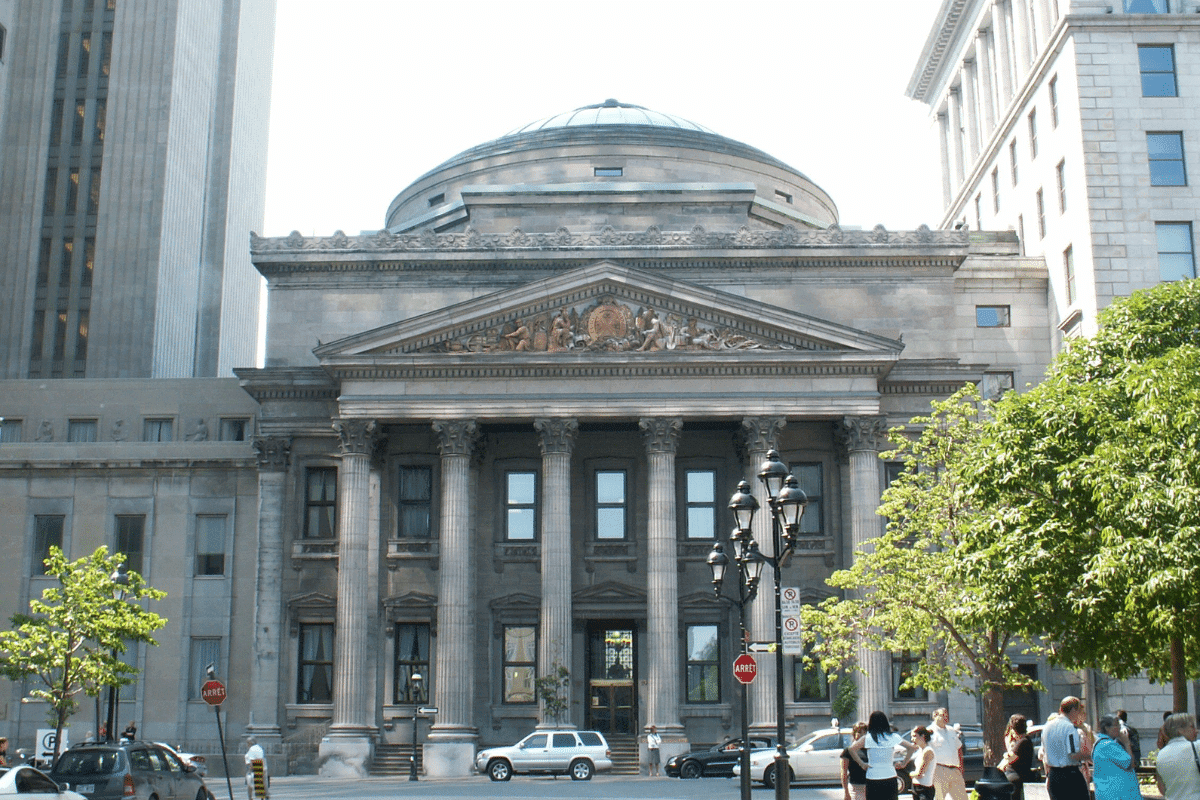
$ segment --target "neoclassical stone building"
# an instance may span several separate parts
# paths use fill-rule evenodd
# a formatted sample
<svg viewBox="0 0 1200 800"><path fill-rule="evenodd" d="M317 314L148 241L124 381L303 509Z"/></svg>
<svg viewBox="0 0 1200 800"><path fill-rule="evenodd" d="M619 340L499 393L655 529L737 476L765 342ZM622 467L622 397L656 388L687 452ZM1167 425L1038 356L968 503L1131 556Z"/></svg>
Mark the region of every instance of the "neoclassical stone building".
<svg viewBox="0 0 1200 800"><path fill-rule="evenodd" d="M266 367L235 371L256 406L258 508L253 622L235 621L228 636L253 649L245 722L268 742L311 728L325 733L319 748L324 771L360 770L380 744L409 742L416 707L438 707L417 733L430 774L466 773L477 746L514 740L545 720L534 695L534 680L563 667L570 671L568 722L604 731L618 744L657 724L667 753L722 738L737 728L739 701L729 663L740 649L735 608L714 598L705 557L734 524L726 505L739 479L752 478L768 449L778 449L810 497L798 550L783 579L813 602L828 594L824 579L882 527L875 510L888 474L884 434L969 380L994 393L1039 379L1052 347L1047 272L1041 259L1020 257L1013 233L842 228L832 199L800 172L761 152L683 120L612 100L541 121L465 152L422 176L391 203L383 230L358 236L253 238L251 258L269 286ZM908 655L869 653L860 680L860 707L922 717L943 699L896 691ZM784 677L789 723L801 730L828 723L830 703L824 683L791 657ZM752 725L774 726L774 665L763 662L750 695ZM772 605L765 592L749 612L755 638L772 638ZM760 514L760 542L769 542L768 520Z"/></svg>

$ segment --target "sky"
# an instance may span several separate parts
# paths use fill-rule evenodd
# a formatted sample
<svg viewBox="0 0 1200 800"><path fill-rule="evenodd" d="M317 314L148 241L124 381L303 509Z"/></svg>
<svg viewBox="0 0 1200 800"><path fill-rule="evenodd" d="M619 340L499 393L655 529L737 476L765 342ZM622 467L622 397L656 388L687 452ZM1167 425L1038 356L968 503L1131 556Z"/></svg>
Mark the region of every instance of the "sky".
<svg viewBox="0 0 1200 800"><path fill-rule="evenodd" d="M884 225L893 231L939 224L941 207L937 141L926 107L903 94L942 0L604 0L460 0L449 2L397 0L278 0L264 235L356 233L379 229L389 202L418 177L459 152L554 114L613 98L686 119L764 151L804 173L835 200L843 227Z"/></svg>

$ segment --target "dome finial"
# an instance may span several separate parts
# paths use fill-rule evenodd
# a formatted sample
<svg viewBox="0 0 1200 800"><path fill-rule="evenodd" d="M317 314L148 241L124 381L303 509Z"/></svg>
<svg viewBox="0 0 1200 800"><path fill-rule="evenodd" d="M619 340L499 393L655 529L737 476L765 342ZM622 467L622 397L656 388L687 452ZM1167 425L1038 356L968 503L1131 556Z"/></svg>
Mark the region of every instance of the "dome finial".
<svg viewBox="0 0 1200 800"><path fill-rule="evenodd" d="M621 105L616 99L612 98L607 98L601 106L609 108L618 107Z"/></svg>

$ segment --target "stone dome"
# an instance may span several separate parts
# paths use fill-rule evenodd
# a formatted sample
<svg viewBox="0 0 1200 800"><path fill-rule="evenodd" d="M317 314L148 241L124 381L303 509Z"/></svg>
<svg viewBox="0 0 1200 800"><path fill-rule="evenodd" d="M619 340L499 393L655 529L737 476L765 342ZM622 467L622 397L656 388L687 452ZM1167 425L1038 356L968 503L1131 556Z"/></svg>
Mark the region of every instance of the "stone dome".
<svg viewBox="0 0 1200 800"><path fill-rule="evenodd" d="M518 227L528 232L566 228L577 233L609 226L617 230L644 230L652 224L662 230L689 230L699 224L711 229L803 227L824 228L838 221L836 206L828 195L802 173L770 155L680 117L611 99L535 121L500 137L464 151L417 179L390 203L384 225L393 232L475 230L500 233Z"/></svg>

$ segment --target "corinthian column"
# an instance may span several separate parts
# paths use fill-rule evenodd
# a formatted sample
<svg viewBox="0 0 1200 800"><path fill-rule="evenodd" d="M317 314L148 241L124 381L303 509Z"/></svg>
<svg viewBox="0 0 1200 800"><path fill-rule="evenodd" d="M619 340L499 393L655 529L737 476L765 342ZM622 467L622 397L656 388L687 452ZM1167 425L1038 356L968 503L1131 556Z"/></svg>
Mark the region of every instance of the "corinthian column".
<svg viewBox="0 0 1200 800"><path fill-rule="evenodd" d="M377 591L368 578L369 570L370 462L376 443L377 424L373 421L341 420L332 424L339 437L340 463L338 474L338 567L333 718L329 735L320 748L322 775L343 776L366 775L365 765L370 756L370 737L373 719L374 682L365 678L370 673L368 620L372 612L371 598Z"/></svg>
<svg viewBox="0 0 1200 800"><path fill-rule="evenodd" d="M538 418L533 424L540 436L540 444L543 456L542 463L541 571L542 589L538 667L538 674L544 676L552 675L560 665L572 669L572 581L570 493L571 489L571 457L578 429L578 420L561 418ZM547 719L544 707L539 703L539 727L553 727L561 721Z"/></svg>
<svg viewBox="0 0 1200 800"><path fill-rule="evenodd" d="M753 494L760 506L753 522L753 535L763 555L775 556L771 511L766 490L757 476L760 466L766 459L769 450L778 448L778 439L786 423L783 417L757 417L742 419L745 479L751 485ZM749 686L751 726L754 732L773 736L777 731L776 684L783 676L778 676L774 658L758 658L758 672L754 682ZM754 641L773 641L775 636L775 622L773 580L768 567L763 573L758 594L750 606L748 616L749 631Z"/></svg>
<svg viewBox="0 0 1200 800"><path fill-rule="evenodd" d="M269 752L276 750L270 744L280 741L281 733L278 718L281 680L280 665L282 610L282 581L284 552L282 527L286 477L292 440L280 437L257 437L253 442L257 457L258 477L258 536L255 599L254 648L251 672L251 712L247 731L258 738Z"/></svg>
<svg viewBox="0 0 1200 800"><path fill-rule="evenodd" d="M681 671L678 614L678 555L676 525L675 455L682 426L682 418L644 418L639 421L647 451L648 471L647 588L649 645L648 704L647 725L657 725L664 740L662 757L669 757L676 750L682 751L684 730L679 717L680 679Z"/></svg>
<svg viewBox="0 0 1200 800"><path fill-rule="evenodd" d="M433 422L441 458L441 502L439 537L439 585L437 615L438 636L433 683L435 704L439 710L424 751L426 770L431 776L466 776L471 774L473 753L477 730L473 723L474 645L473 605L475 596L472 537L473 527L470 484L470 464L479 436L478 424L472 420Z"/></svg>
<svg viewBox="0 0 1200 800"><path fill-rule="evenodd" d="M885 417L868 416L864 417L847 417L840 421L837 431L838 441L846 450L849 462L849 479L851 498L851 539L855 555L881 533L883 523L877 512L881 495L879 453L886 443L887 426ZM863 672L859 675L860 716L876 710L888 711L891 695L890 654L859 647L859 663Z"/></svg>

